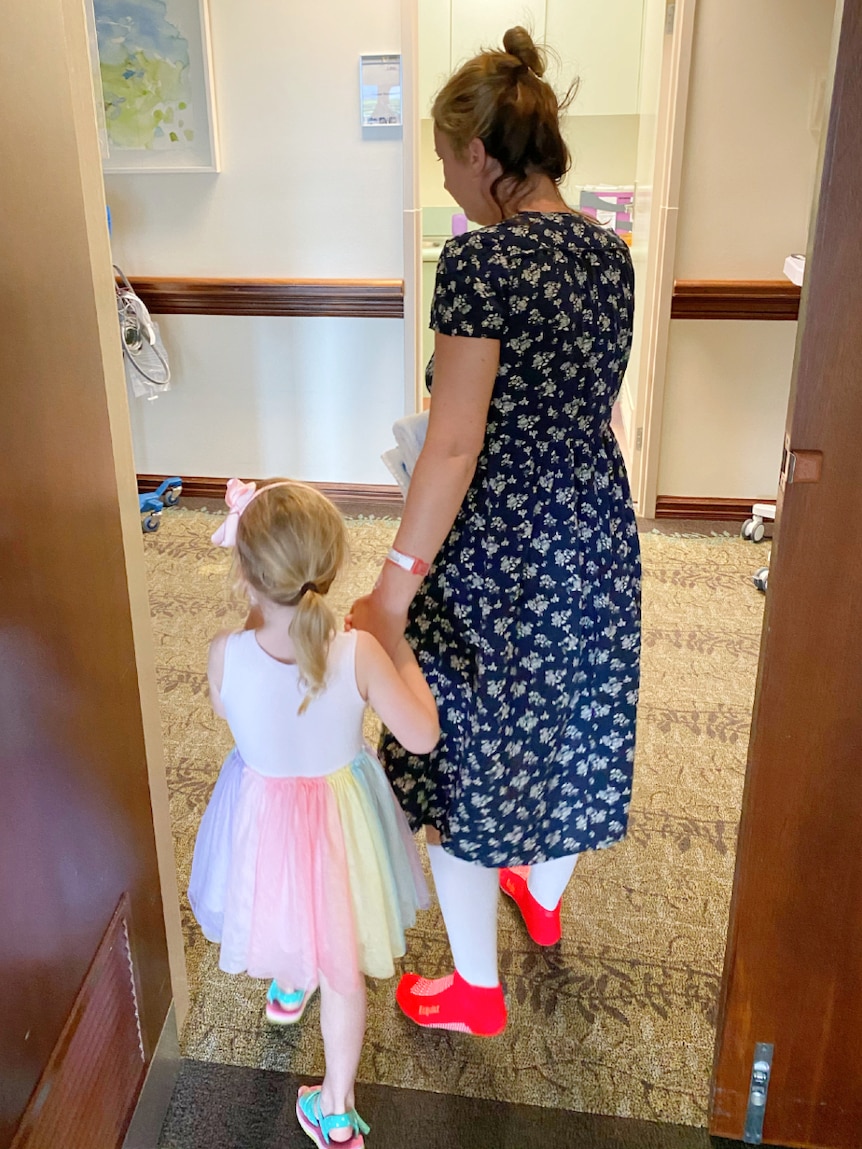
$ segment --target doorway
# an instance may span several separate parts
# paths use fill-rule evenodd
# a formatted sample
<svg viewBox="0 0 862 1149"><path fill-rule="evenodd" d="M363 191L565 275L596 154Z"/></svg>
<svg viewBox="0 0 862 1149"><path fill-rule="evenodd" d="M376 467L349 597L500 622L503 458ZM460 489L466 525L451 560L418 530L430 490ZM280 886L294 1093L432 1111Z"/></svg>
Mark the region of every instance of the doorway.
<svg viewBox="0 0 862 1149"><path fill-rule="evenodd" d="M561 121L573 164L560 189L567 203L597 217L629 242L636 274L636 318L630 362L614 412L614 426L626 461L635 507L642 514L653 514L661 413L653 392L663 366L662 329L668 325L672 287L673 235L668 229L668 209L673 210L678 192L695 1L640 0L635 4L617 0L598 9L584 0L512 0L490 7L470 0L404 0L402 10L405 118L404 162L405 254L405 376L412 381L412 410L427 404L424 371L434 346L428 322L437 261L445 239L468 224L445 189L434 149L430 107L436 92L455 66L481 46L498 43L505 28L520 23L532 30L536 42L550 45L547 78L560 94L578 79L577 93Z"/></svg>

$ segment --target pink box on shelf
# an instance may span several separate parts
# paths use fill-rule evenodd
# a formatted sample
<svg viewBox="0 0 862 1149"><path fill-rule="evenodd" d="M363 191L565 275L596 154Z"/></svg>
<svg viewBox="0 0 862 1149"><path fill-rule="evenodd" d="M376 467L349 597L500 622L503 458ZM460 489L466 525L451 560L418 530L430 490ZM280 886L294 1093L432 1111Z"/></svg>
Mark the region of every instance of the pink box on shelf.
<svg viewBox="0 0 862 1149"><path fill-rule="evenodd" d="M632 243L634 188L629 186L622 187L585 186L580 190L579 208L583 213L595 219L602 226L613 230L628 243Z"/></svg>

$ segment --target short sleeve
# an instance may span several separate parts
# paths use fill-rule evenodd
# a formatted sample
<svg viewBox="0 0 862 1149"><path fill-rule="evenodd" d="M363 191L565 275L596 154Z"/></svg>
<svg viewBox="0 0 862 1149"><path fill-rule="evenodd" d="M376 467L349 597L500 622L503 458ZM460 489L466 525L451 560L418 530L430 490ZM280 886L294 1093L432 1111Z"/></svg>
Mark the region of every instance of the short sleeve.
<svg viewBox="0 0 862 1149"><path fill-rule="evenodd" d="M446 241L438 263L430 326L433 330L445 335L501 339L505 330L507 312L504 261L495 248L484 243L480 233L473 233L467 237Z"/></svg>

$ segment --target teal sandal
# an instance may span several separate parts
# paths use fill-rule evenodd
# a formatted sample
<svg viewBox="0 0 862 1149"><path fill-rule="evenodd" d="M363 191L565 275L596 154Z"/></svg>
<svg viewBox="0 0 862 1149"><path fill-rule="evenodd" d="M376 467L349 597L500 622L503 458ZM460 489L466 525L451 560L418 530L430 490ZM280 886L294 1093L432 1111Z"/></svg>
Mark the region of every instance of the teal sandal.
<svg viewBox="0 0 862 1149"><path fill-rule="evenodd" d="M299 990L289 993L281 990L274 979L267 991L265 1013L268 1022L275 1025L288 1025L295 1024L300 1021L315 990Z"/></svg>
<svg viewBox="0 0 862 1149"><path fill-rule="evenodd" d="M330 1146L335 1146L339 1149L363 1149L365 1144L363 1135L369 1133L369 1127L353 1108L346 1113L323 1116L321 1109L320 1098L321 1092L320 1088L302 1086L299 1090L296 1108L297 1117L304 1132L321 1149ZM329 1135L332 1130L350 1128L353 1134L347 1141L332 1141Z"/></svg>

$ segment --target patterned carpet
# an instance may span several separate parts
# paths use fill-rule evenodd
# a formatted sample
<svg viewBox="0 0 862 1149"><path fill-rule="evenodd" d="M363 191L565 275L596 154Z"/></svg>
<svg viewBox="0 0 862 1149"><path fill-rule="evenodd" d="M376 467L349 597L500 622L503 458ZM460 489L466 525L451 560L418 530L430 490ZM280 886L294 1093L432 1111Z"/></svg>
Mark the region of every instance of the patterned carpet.
<svg viewBox="0 0 862 1149"><path fill-rule="evenodd" d="M760 559L751 546L732 536L676 537L650 532L642 536L645 575L643 680L630 834L622 844L581 859L564 901L564 941L545 951L530 943L508 898L500 908L501 965L511 1016L505 1036L491 1041L416 1029L402 1017L393 1002L394 982L369 983L369 1027L359 1080L463 1095L694 1125L705 1124L714 1030L763 604L749 577ZM208 544L215 519L205 512L177 509L163 515L161 530L145 540L180 887L187 885L196 828L230 741L225 725L208 708L205 674L207 644L215 629L240 622L245 611L228 586L229 554ZM316 1075L323 1069L315 1000L301 1026L287 1032L270 1029L263 1020L264 983L219 972L216 948L202 938L183 895L181 899L192 1000L182 1050L188 1057ZM339 613L372 583L397 525L392 520L352 519L352 565L333 592ZM404 966L434 977L451 969L442 923L435 905L411 932Z"/></svg>

